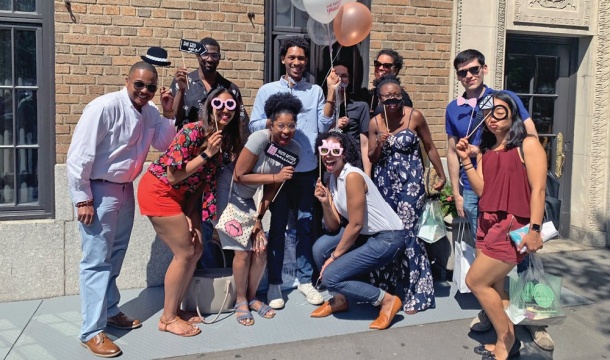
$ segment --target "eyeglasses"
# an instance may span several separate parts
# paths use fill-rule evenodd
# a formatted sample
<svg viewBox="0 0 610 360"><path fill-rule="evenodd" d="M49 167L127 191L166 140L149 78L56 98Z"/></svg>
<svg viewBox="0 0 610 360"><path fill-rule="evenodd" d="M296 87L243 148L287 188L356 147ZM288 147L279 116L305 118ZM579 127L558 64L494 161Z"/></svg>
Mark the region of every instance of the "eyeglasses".
<svg viewBox="0 0 610 360"><path fill-rule="evenodd" d="M237 105L236 101L232 99L223 100L219 98L214 98L211 102L212 107L217 110L224 108L222 107L226 107L226 109L231 111L235 109Z"/></svg>
<svg viewBox="0 0 610 360"><path fill-rule="evenodd" d="M392 99L402 100L403 96L402 93L395 93L393 94L379 94L379 97L381 101L384 101Z"/></svg>
<svg viewBox="0 0 610 360"><path fill-rule="evenodd" d="M376 60L374 62L374 67L376 68L383 67L383 69L388 70L392 69L394 66L394 64L392 63L382 63Z"/></svg>
<svg viewBox="0 0 610 360"><path fill-rule="evenodd" d="M495 120L499 121L507 119L509 111L507 107L503 105L495 105L492 109L492 116Z"/></svg>
<svg viewBox="0 0 610 360"><path fill-rule="evenodd" d="M482 66L478 65L480 66L474 66L467 69L463 69L456 72L458 76L462 78L467 76L468 73L472 74L474 76L478 75L482 67Z"/></svg>
<svg viewBox="0 0 610 360"><path fill-rule="evenodd" d="M324 146L324 145L318 147L319 152L321 156L325 156L329 154L332 156L339 156L343 153L343 149L340 145L336 144L331 144L333 145L328 145Z"/></svg>
<svg viewBox="0 0 610 360"><path fill-rule="evenodd" d="M278 123L273 124L276 126L278 130L283 131L286 129L287 129L292 132L292 131L296 131L296 125L297 124L293 123L288 124Z"/></svg>
<svg viewBox="0 0 610 360"><path fill-rule="evenodd" d="M139 91L144 89L145 87L149 92L154 93L156 92L158 88L156 84L146 84L142 81L138 80L134 81L132 81L134 88L135 89Z"/></svg>
<svg viewBox="0 0 610 360"><path fill-rule="evenodd" d="M220 60L221 56L221 54L219 53L212 53L206 52L202 54L201 53L200 58L204 60L211 59L215 61Z"/></svg>

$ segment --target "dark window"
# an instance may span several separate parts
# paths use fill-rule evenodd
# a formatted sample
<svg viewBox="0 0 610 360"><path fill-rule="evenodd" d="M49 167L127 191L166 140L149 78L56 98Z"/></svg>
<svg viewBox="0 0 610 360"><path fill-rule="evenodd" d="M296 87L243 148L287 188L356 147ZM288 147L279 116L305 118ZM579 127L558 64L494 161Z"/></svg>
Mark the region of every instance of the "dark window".
<svg viewBox="0 0 610 360"><path fill-rule="evenodd" d="M53 2L40 0L0 0L0 219L16 219L47 218L52 216L54 208L54 186L53 167L55 163L54 110L53 71L47 69L53 69Z"/></svg>
<svg viewBox="0 0 610 360"><path fill-rule="evenodd" d="M308 14L293 6L291 0L272 0L266 2L266 19L272 19L265 29L265 54L271 54L270 61L265 63L265 83L279 80L280 76L285 74L284 66L281 62L279 52L279 45L282 38L297 35L309 39L307 28ZM357 90L368 85L368 72L369 37L355 46L342 48L337 42L333 46L333 58L351 65L351 75L349 92ZM310 82L322 85L329 70L330 64L330 54L328 46L319 46L310 40L311 52L309 62L309 71L305 78ZM370 0L360 1L370 7Z"/></svg>

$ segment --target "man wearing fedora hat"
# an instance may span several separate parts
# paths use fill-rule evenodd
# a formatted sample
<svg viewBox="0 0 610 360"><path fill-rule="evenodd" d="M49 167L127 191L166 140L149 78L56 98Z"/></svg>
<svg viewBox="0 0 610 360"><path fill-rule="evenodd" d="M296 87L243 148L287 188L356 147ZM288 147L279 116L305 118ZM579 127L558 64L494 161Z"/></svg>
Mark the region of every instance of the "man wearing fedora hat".
<svg viewBox="0 0 610 360"><path fill-rule="evenodd" d="M200 104L204 103L209 93L218 88L224 88L230 90L239 101L240 105L240 113L242 141L245 143L250 132L248 128L249 118L244 106L239 88L233 83L225 78L216 71L221 58L221 49L219 44L214 38L206 37L200 41L203 46L203 50L200 54L196 54L199 65L198 69L189 73L187 69L182 67L177 70L173 81L170 88L175 98L174 105L174 110L176 114L176 124L179 130L185 123L194 122L198 120L198 113Z"/></svg>

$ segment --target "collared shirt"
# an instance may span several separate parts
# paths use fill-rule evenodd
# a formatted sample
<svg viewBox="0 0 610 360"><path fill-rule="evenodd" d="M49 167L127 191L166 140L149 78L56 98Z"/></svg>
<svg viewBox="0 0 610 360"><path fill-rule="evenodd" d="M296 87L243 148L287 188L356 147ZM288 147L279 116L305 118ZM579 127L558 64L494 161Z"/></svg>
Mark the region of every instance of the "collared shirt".
<svg viewBox="0 0 610 360"><path fill-rule="evenodd" d="M264 110L265 101L272 95L281 92L286 92L290 93L299 99L303 103L303 108L297 117L297 130L293 139L301 146L301 151L300 160L295 169L296 172L305 172L313 170L319 165L314 151L315 143L318 133L322 133L328 131L334 120L334 117L328 117L324 115L325 96L320 86L308 82L303 79L290 87L288 81L282 77L279 81L268 83L264 85L258 90L254 103L249 127L251 132L264 129L266 126L267 116Z"/></svg>
<svg viewBox="0 0 610 360"><path fill-rule="evenodd" d="M244 144L249 135L248 126L248 115L245 109L239 88L233 83L217 73L216 82L211 87L210 91L207 91L203 82L200 78L198 69L188 74L187 80L189 85L184 92L183 103L184 117L175 119L178 130L185 124L198 121L198 112L201 104L205 102L209 93L219 88L223 88L229 90L236 98L240 104L240 119L242 123L241 129L242 141ZM178 85L174 79L170 86L173 95L175 96L178 89Z"/></svg>
<svg viewBox="0 0 610 360"><path fill-rule="evenodd" d="M133 182L140 174L151 144L157 150L166 150L176 133L174 121L162 117L155 105L151 102L143 106L141 112L137 111L130 100L126 87L123 90L106 94L95 99L86 106L75 129L67 157L67 171L69 187L72 201L76 203L92 199L90 179L101 179L117 183Z"/></svg>
<svg viewBox="0 0 610 360"><path fill-rule="evenodd" d="M498 91L484 85L485 89L483 93L478 99L477 104L474 109L467 104L457 106L457 99L455 99L446 106L445 120L446 135L460 139L472 132L483 120L483 113L479 107L481 100ZM510 95L515 101L519 109L520 115L523 121L531 117L522 102L515 93L506 90L502 90ZM486 125L481 125L469 138L469 142L474 145L480 145L482 128ZM466 190L472 190L464 171L461 171L460 180ZM472 158L473 165L476 167L476 159ZM466 92L461 96L466 97Z"/></svg>
<svg viewBox="0 0 610 360"><path fill-rule="evenodd" d="M353 138L359 146L360 142L360 134L364 134L368 136L368 129L370 117L368 105L364 102L360 101L353 101L348 96L347 103L347 113L346 111L346 107L344 103L340 103L338 119L344 116L348 116L348 124L341 131Z"/></svg>

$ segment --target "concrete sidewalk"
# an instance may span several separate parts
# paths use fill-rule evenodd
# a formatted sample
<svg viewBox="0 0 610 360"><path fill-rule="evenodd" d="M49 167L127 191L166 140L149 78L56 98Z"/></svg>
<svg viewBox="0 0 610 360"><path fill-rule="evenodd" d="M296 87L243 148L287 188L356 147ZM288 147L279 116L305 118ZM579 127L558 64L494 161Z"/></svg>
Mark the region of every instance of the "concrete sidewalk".
<svg viewBox="0 0 610 360"><path fill-rule="evenodd" d="M471 349L479 343L493 341L493 334L469 334L467 330L470 320L479 310L470 294L456 294L454 286L443 282L434 284L437 291L437 307L410 317L400 312L390 330L370 332L368 325L376 315L374 307L355 304L349 312L323 319L311 319L308 315L313 308L296 291L288 294L287 306L272 320L262 319L255 314L256 325L248 328L238 325L231 314L217 324L203 326L203 335L186 339L157 331L156 327L163 300L163 288L154 288L127 290L123 292L122 310L145 321L142 329L131 331L107 330L125 352L119 359L141 359L170 358L181 355L180 359L224 359L233 358L256 359L393 359L398 358L421 359L478 359ZM564 277L563 301L574 306L567 306L568 318L564 324L553 327L549 330L558 345L554 354L538 349L525 329L518 329L518 335L524 343L522 359L598 359L610 356L610 298L610 251L606 249L574 251L578 246L566 240L559 240L545 244L545 252L560 250L565 252L542 254L547 271ZM95 359L87 351L79 346L77 337L80 324L80 303L77 295L57 298L0 304L0 359Z"/></svg>

